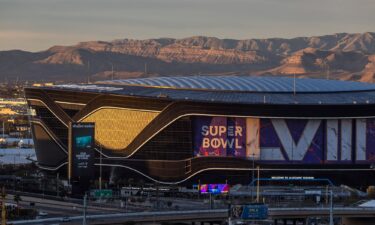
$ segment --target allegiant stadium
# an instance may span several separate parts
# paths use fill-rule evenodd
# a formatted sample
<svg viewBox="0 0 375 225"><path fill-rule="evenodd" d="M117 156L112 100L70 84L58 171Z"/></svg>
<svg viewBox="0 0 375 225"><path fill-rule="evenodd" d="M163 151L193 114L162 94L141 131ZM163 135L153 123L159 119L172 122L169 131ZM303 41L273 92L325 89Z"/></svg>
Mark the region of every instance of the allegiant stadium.
<svg viewBox="0 0 375 225"><path fill-rule="evenodd" d="M113 171L124 176L136 176L155 182L166 184L203 183L251 183L251 173L259 166L261 177L304 177L327 178L337 184L345 184L357 186L375 185L375 85L357 82L314 79L297 79L281 77L217 76L191 76L189 77L163 77L114 80L91 84L70 84L47 87L31 87L25 89L26 98L32 114L31 125L39 168L51 171L66 171L68 163L69 123L88 122L95 124L95 165L93 173L97 173L99 166L108 171Z"/></svg>

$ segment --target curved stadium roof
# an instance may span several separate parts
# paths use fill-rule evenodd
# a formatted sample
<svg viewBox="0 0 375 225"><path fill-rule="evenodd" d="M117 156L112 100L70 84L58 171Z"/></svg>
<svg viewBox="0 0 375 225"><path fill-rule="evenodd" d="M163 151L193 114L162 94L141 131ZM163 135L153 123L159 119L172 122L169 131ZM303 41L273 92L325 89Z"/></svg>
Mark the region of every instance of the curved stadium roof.
<svg viewBox="0 0 375 225"><path fill-rule="evenodd" d="M162 77L148 78L126 79L100 82L104 84L121 85L129 85L164 88L187 89L210 90L230 91L253 92L271 93L274 92L294 92L294 86L296 92L300 93L321 92L340 92L363 91L375 90L375 85L373 84L357 82L332 80L314 79L297 79L282 77L266 77L232 76L185 76L181 77Z"/></svg>
<svg viewBox="0 0 375 225"><path fill-rule="evenodd" d="M301 78L297 79L281 77L261 77L239 76L184 76L180 77L165 77L143 78L103 81L93 84L56 85L50 88L88 92L94 92L133 96L152 98L163 98L173 100L209 102L235 103L246 104L293 104L314 105L329 104L334 105L371 104L375 104L375 84L347 81L330 80Z"/></svg>

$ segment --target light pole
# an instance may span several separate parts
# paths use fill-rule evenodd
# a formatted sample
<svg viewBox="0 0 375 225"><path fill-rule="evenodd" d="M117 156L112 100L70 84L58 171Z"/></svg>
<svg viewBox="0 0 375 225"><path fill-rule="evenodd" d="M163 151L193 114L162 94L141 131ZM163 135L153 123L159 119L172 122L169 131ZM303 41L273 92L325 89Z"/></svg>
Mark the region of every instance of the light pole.
<svg viewBox="0 0 375 225"><path fill-rule="evenodd" d="M259 196L260 186L259 188L260 182L260 169L258 165L257 168L257 176L258 174L257 183L257 195L256 202L259 203Z"/></svg>
<svg viewBox="0 0 375 225"><path fill-rule="evenodd" d="M100 169L99 182L99 186L100 194L101 196L102 184L102 146L100 143Z"/></svg>
<svg viewBox="0 0 375 225"><path fill-rule="evenodd" d="M330 220L329 224L332 225L334 225L333 220L333 193L332 188L331 186L330 195Z"/></svg>
<svg viewBox="0 0 375 225"><path fill-rule="evenodd" d="M60 196L59 195L59 173L57 173L56 178L56 197Z"/></svg>
<svg viewBox="0 0 375 225"><path fill-rule="evenodd" d="M6 219L6 211L5 204L6 206L5 201L6 195L5 191L5 187L3 185L2 189L2 193L1 196L2 202L1 207L2 205L1 216L1 225L5 225L7 224Z"/></svg>
<svg viewBox="0 0 375 225"><path fill-rule="evenodd" d="M84 196L83 203L83 218L82 225L87 225L86 217L87 201L87 191Z"/></svg>
<svg viewBox="0 0 375 225"><path fill-rule="evenodd" d="M252 183L254 182L255 174L255 154L253 151L252 156ZM253 201L253 189L254 185L252 185L251 190L251 198Z"/></svg>

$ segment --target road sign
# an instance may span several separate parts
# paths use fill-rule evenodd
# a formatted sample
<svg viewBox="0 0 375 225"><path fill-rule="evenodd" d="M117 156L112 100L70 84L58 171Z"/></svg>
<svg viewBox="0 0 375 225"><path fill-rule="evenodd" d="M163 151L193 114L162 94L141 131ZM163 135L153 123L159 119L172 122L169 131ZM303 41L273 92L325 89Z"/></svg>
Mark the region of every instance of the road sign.
<svg viewBox="0 0 375 225"><path fill-rule="evenodd" d="M111 198L113 195L113 193L111 189L103 189L101 190L98 189L94 190L94 196L97 198L101 197L104 198Z"/></svg>
<svg viewBox="0 0 375 225"><path fill-rule="evenodd" d="M264 204L251 204L247 205L232 205L231 208L231 218L235 219L250 220L263 220L268 218L268 207Z"/></svg>

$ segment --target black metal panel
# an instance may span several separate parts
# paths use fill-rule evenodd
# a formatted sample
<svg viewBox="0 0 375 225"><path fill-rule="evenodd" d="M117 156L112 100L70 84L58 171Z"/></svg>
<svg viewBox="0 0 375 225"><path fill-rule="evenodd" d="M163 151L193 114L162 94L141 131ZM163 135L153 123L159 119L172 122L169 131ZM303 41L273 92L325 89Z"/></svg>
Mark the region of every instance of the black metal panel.
<svg viewBox="0 0 375 225"><path fill-rule="evenodd" d="M35 149L38 162L40 164L44 166L55 167L59 166L63 163L67 161L67 155L43 128L43 127L37 124L32 124L31 127L33 136L34 136Z"/></svg>
<svg viewBox="0 0 375 225"><path fill-rule="evenodd" d="M137 159L170 160L180 160L193 157L192 148L192 136L191 121L190 117L185 117L176 121L164 129L144 145L131 157Z"/></svg>
<svg viewBox="0 0 375 225"><path fill-rule="evenodd" d="M36 113L36 118L40 119L54 134L66 147L68 144L68 129L60 120L56 118L56 116L52 114L50 110L45 107L39 106L34 106L33 108L35 109Z"/></svg>

